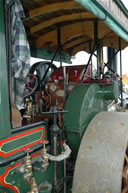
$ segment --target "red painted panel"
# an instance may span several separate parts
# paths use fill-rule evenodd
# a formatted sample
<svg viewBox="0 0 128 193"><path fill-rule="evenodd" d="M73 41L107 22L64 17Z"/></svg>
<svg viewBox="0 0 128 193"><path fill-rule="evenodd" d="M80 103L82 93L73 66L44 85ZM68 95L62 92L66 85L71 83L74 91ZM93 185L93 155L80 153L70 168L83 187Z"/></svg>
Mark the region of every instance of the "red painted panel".
<svg viewBox="0 0 128 193"><path fill-rule="evenodd" d="M80 81L86 66L84 65L81 65L77 66L66 66L66 74L68 74L68 82L73 82L80 83ZM54 82L55 80L62 81L64 80L63 67L61 67L57 68L51 75L50 78L50 82ZM91 76L91 73L90 66L87 71L86 75ZM83 82L89 81L87 80L91 78L85 77Z"/></svg>

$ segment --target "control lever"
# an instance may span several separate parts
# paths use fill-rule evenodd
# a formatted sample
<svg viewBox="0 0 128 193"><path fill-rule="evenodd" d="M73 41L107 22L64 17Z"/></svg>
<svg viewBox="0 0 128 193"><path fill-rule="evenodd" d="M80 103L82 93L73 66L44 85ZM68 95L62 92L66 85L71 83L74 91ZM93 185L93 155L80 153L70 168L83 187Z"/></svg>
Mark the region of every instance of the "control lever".
<svg viewBox="0 0 128 193"><path fill-rule="evenodd" d="M46 114L53 114L54 116L58 114L59 113L68 113L68 111L66 110L57 110L57 104L55 107L51 107L50 111L46 112L43 112L42 108L43 102L41 98L40 101L40 113L45 115Z"/></svg>
<svg viewBox="0 0 128 193"><path fill-rule="evenodd" d="M42 109L43 102L44 101L40 100L40 113L45 115L46 114L53 114L53 124L51 125L49 131L50 129L50 142L51 146L50 151L53 156L57 156L58 155L57 148L57 141L58 135L60 131L60 127L57 124L57 117L59 113L67 113L68 111L63 110L59 111L61 110L57 110L57 103L56 101L56 106L51 108L49 112L43 112ZM53 192L56 192L57 187L58 183L57 168L57 162L55 161L53 161L54 171L54 177L53 188Z"/></svg>

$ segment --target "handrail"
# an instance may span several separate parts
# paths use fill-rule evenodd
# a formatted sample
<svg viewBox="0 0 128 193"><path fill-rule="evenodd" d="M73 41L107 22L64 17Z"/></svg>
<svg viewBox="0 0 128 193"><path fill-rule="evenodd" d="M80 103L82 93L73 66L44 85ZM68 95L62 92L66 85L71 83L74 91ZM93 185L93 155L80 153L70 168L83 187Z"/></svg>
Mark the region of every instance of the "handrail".
<svg viewBox="0 0 128 193"><path fill-rule="evenodd" d="M31 128L36 127L43 125L45 125L47 128L48 126L47 122L41 121L40 122L34 123L27 125L19 127L12 129L11 134L19 133L20 132L31 129Z"/></svg>

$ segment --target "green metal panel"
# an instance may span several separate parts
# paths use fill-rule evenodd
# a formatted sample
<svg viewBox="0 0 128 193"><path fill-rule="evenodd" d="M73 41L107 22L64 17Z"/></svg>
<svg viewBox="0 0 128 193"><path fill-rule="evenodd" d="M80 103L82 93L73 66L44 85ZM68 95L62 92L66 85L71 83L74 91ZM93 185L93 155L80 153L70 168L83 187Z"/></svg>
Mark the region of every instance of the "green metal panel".
<svg viewBox="0 0 128 193"><path fill-rule="evenodd" d="M69 112L66 114L64 114L64 123L67 129L70 130L76 130L76 131L80 130L80 121L79 121L82 104L85 96L85 94L87 91L90 85L82 86L84 85L79 85L75 87L70 94L66 103L66 107L65 107Z"/></svg>
<svg viewBox="0 0 128 193"><path fill-rule="evenodd" d="M111 30L117 34L117 35L121 37L126 41L128 42L128 34L126 31L125 33L125 29L124 31L120 26L116 24L114 20L113 20L109 17L107 16L104 22L110 29L113 29Z"/></svg>
<svg viewBox="0 0 128 193"><path fill-rule="evenodd" d="M6 178L6 180L8 183L12 183L12 178L13 180L13 186L20 191L18 192L20 193L25 193L30 192L30 184L28 184L24 177L24 174L22 173L16 172L16 169L12 169L14 170L11 170ZM43 182L47 182L51 184L53 183L53 164L51 163L48 168L45 172L41 171L42 167L42 161L41 163L37 161L34 163L34 167L37 169L34 169L34 178L36 179L36 183L39 185ZM13 190L9 190L9 193L14 193L14 191ZM62 163L61 166L61 170L60 170L62 173Z"/></svg>
<svg viewBox="0 0 128 193"><path fill-rule="evenodd" d="M4 160L8 159L8 155L10 158L12 155L12 157L16 155L20 154L21 151L26 149L30 147L30 148L34 146L35 146L43 141L47 140L47 127L45 125L41 125L41 126L33 128L30 129L25 131L19 132L16 134L11 135L8 139L7 137L6 140L1 140L0 143L0 160Z"/></svg>
<svg viewBox="0 0 128 193"><path fill-rule="evenodd" d="M120 94L118 81L113 81L112 84L104 86L103 88L104 100L115 100L117 103L118 99L118 98Z"/></svg>
<svg viewBox="0 0 128 193"><path fill-rule="evenodd" d="M53 57L55 53L50 51L49 52L46 50L39 48L35 48L31 47L31 56L34 57L48 60L52 60ZM67 54L62 53L61 58L62 62L63 62L71 64L72 63L71 60L71 56ZM58 54L55 59L55 61L60 61L60 55Z"/></svg>
<svg viewBox="0 0 128 193"><path fill-rule="evenodd" d="M91 0L75 0L76 2L80 4L86 9L90 12L95 15L100 19L104 20L105 18L105 13L99 8L101 7L98 7L96 3L95 3Z"/></svg>
<svg viewBox="0 0 128 193"><path fill-rule="evenodd" d="M120 94L118 81L112 81L112 83L108 85L102 86L100 90L95 93L95 97L102 100L102 99L107 100L115 100L117 103L118 99L118 98Z"/></svg>
<svg viewBox="0 0 128 193"><path fill-rule="evenodd" d="M15 192L24 193L26 193L30 191L30 183L29 185L24 177L25 173L26 172L19 172L18 168L23 166L24 163L25 165L25 158L23 158L16 161L15 161L8 165L4 167L0 168L0 180L4 174L5 175L5 188L0 183L0 193L4 191L8 193L14 193L14 189L15 187ZM30 129L27 131L18 132L18 133L11 136L10 138L6 139L6 143L2 145L2 149L4 153L11 152L9 151L14 152L12 151L16 149L20 150L16 152L9 156L4 158L0 157L1 160L5 160L21 153L20 148L24 146L25 148L24 150L26 150L26 145L29 143L33 143L39 139L40 141L41 136L44 136L43 141L48 139L47 138L47 128L44 124L39 127L40 128L44 128L45 137L41 131L32 132L34 130L39 128L38 127L37 127ZM40 159L39 150L37 150L39 151L32 153L36 155L32 157L33 167L33 174L38 186L42 183L46 182L46 181L51 184L53 184L53 173L54 171L53 166L53 162L49 162L49 165L46 171L42 166L43 162L40 161ZM57 164L58 172L58 176L57 176L59 180L62 179L63 175L63 161L58 163ZM20 137L21 133L22 134L27 132L31 132L31 133L25 135ZM29 147L30 149L34 147L38 144L36 144ZM15 136L16 138L14 139L10 139ZM6 186L6 185L10 184L10 187ZM8 173L5 174L5 173L8 169ZM45 188L44 191L45 193ZM51 192L50 190L49 193Z"/></svg>
<svg viewBox="0 0 128 193"><path fill-rule="evenodd" d="M125 32L128 32L128 11L125 7L121 0L112 0L108 1L100 0L92 0L96 5L97 3L97 6L101 8L101 10L106 14L106 18L107 16L111 18L114 22L115 23L121 27Z"/></svg>
<svg viewBox="0 0 128 193"><path fill-rule="evenodd" d="M73 150L73 154L76 156L83 134L85 131L88 125L94 116L98 113L102 111L106 111L107 109L106 102L104 101L109 100L117 100L119 96L119 86L117 81L111 81L111 84L109 85L100 86L99 84L92 84L78 85L74 87L69 96L66 103L65 109L69 111L68 113L64 114L64 125L66 129L67 132L68 142L70 146Z"/></svg>
<svg viewBox="0 0 128 193"><path fill-rule="evenodd" d="M23 165L22 163L20 164L16 167L13 166L18 163L19 162L15 162L15 164L13 162L10 166L9 164L8 167L12 167L11 171L10 169L5 179L7 184L9 184L15 188L15 192L17 189L18 193L26 193L30 191L30 185L24 177L24 173L20 172L17 171L17 169ZM34 177L36 180L36 184L37 182L38 186L42 183L47 182L51 184L53 184L53 162L51 162L46 171L42 169L42 162L38 162L38 156L35 158L37 159L34 164L34 170L33 168ZM60 163L57 164L57 165L59 169L58 175L58 179L60 179L62 178L63 170L63 166L62 162ZM4 190L7 193L14 193L14 190L11 189L12 187L11 188L5 187L6 188L0 187L0 193ZM52 191L48 192L50 193ZM44 191L45 192L45 188ZM34 158L33 159L34 161ZM47 190L46 192L47 193Z"/></svg>
<svg viewBox="0 0 128 193"><path fill-rule="evenodd" d="M84 85L78 85L74 88L70 94L65 107L69 112L70 113L65 114L64 117L64 124L67 129L67 130L71 130L80 131L81 135L85 129L88 124L88 122L92 116L91 115L100 111L101 110L105 109L103 101L103 98L97 97L96 98L96 93L100 91L101 91L101 89L98 84L88 84Z"/></svg>
<svg viewBox="0 0 128 193"><path fill-rule="evenodd" d="M7 153L12 151L21 147L32 143L39 140L42 136L42 132L43 132L41 129L40 131L31 133L31 134L25 136L20 138L16 138L15 140L9 141L9 142L4 144L1 148L1 151L7 152Z"/></svg>
<svg viewBox="0 0 128 193"><path fill-rule="evenodd" d="M64 125L67 131L67 135L69 144L72 149L73 149L73 152L76 156L79 146L80 142L84 132L86 129L88 125L91 120L98 112L107 110L105 105L104 98L97 95L97 93L102 93L102 89L104 89L97 84L87 84L85 85L77 85L71 92L67 100L65 109L69 111L69 113L64 114Z"/></svg>
<svg viewBox="0 0 128 193"><path fill-rule="evenodd" d="M4 13L3 8L3 0L1 0L0 3L0 43L1 47L0 52L0 139L9 136L11 133L10 117L9 104L9 100L8 83L7 67L6 54L5 36Z"/></svg>

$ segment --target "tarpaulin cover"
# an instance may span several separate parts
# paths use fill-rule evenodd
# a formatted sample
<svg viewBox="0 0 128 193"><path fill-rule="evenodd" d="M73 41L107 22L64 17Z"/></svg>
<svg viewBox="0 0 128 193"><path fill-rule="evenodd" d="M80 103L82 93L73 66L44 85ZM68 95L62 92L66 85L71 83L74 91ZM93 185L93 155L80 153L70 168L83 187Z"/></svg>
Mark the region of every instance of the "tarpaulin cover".
<svg viewBox="0 0 128 193"><path fill-rule="evenodd" d="M97 2L90 0L75 0L76 2L80 4L86 9L93 14L98 18L105 21L103 22L114 32L123 39L127 42L128 42L128 34L124 28L122 27L121 26L118 20L115 20L117 19L113 17L108 13L106 12L108 11L104 11L98 2Z"/></svg>

